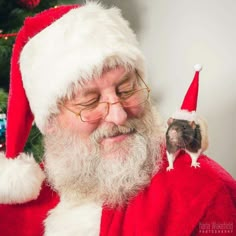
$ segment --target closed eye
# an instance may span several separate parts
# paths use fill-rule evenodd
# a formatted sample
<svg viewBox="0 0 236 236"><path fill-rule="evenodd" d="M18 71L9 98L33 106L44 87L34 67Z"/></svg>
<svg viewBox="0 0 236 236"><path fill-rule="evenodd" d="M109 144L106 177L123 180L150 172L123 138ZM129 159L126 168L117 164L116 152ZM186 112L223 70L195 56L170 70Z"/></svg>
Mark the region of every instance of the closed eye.
<svg viewBox="0 0 236 236"><path fill-rule="evenodd" d="M129 90L125 91L121 91L117 92L117 94L119 97L120 98L127 98L133 95L135 91L133 90Z"/></svg>
<svg viewBox="0 0 236 236"><path fill-rule="evenodd" d="M92 99L88 101L81 103L74 104L74 106L76 106L89 107L89 108L92 107L96 106L98 104L99 98L95 98L93 99Z"/></svg>

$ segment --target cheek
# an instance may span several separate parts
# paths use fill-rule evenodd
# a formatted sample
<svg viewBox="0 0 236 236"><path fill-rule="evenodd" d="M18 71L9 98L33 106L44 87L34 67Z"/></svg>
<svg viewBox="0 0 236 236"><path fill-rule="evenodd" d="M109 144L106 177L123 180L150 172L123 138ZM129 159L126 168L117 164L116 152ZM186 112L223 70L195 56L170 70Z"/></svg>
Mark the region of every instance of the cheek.
<svg viewBox="0 0 236 236"><path fill-rule="evenodd" d="M89 138L89 137L93 131L97 128L97 125L88 123L86 122L82 122L79 117L73 116L73 114L63 114L59 116L58 117L58 123L62 129L68 130L70 132L79 136L80 138L85 139Z"/></svg>
<svg viewBox="0 0 236 236"><path fill-rule="evenodd" d="M145 104L141 104L143 105L140 105L137 107L128 108L126 111L130 119L131 118L138 118L142 116L145 110Z"/></svg>
<svg viewBox="0 0 236 236"><path fill-rule="evenodd" d="M73 132L79 133L78 134L82 139L87 140L93 132L97 127L97 125L87 124L89 123L83 122L78 122L77 126L71 127L73 128Z"/></svg>

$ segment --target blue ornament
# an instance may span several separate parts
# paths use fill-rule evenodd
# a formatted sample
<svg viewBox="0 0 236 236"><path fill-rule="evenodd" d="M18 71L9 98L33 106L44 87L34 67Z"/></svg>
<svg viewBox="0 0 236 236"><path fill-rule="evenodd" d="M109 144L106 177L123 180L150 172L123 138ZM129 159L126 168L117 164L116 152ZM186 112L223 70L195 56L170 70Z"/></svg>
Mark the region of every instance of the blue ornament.
<svg viewBox="0 0 236 236"><path fill-rule="evenodd" d="M5 139L6 125L6 114L2 113L0 113L0 139Z"/></svg>

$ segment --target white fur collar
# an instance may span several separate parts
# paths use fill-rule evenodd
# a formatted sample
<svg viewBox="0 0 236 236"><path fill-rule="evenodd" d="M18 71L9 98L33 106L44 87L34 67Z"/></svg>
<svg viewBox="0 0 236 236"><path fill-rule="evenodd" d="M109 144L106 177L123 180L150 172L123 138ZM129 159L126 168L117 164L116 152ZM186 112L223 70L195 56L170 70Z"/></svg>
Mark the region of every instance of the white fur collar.
<svg viewBox="0 0 236 236"><path fill-rule="evenodd" d="M99 204L93 202L85 203L81 205L77 204L72 204L62 201L57 205L57 207L50 211L49 215L44 222L45 226L45 232L44 236L72 236L79 235L94 236L98 236L100 232L100 225L102 210L102 206Z"/></svg>

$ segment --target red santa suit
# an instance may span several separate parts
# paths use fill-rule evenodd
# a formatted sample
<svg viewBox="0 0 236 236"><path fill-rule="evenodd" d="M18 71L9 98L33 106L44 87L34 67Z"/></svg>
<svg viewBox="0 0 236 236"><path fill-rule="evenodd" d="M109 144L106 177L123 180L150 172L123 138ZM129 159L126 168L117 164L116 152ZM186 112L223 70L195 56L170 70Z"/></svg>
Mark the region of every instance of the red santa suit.
<svg viewBox="0 0 236 236"><path fill-rule="evenodd" d="M125 206L113 209L102 207L100 213L99 206L94 208L93 203L88 203L87 206L74 206L67 209L62 207L61 212L62 215L54 218L48 226L50 229L45 228L44 224L50 214L50 210L56 209L60 202L58 195L54 192L45 183L37 200L22 204L0 206L0 228L1 236L19 236L68 235L85 235L84 232L88 235L113 236L139 236L161 236L214 235L236 235L236 183L232 177L217 164L206 156L201 156L199 160L201 167L197 168L190 167L191 161L187 154L183 154L176 159L175 168L171 172L166 171L167 161L164 160L162 167L152 179L149 185L144 189ZM66 213L68 222L62 219ZM58 224L61 228L60 232L56 227ZM79 218L73 218L73 216L82 216ZM72 208L76 209L76 214Z"/></svg>

